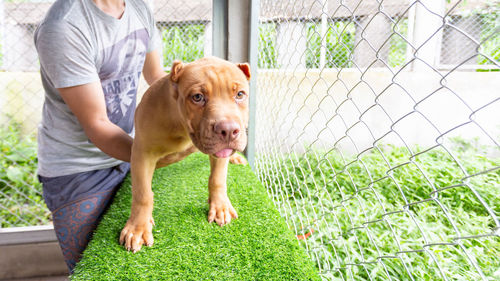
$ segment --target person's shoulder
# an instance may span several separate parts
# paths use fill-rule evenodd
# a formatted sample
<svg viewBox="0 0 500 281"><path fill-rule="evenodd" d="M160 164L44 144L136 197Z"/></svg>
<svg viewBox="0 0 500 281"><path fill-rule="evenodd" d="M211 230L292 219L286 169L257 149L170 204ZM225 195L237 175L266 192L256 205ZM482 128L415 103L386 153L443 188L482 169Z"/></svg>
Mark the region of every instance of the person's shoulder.
<svg viewBox="0 0 500 281"><path fill-rule="evenodd" d="M147 1L141 0L129 0L125 3L129 3L137 7L146 8L150 9L149 8L149 5L145 2Z"/></svg>
<svg viewBox="0 0 500 281"><path fill-rule="evenodd" d="M52 5L47 12L42 22L43 23L49 22L50 23L60 23L66 21L71 17L75 10L75 6L79 2L76 0L56 0Z"/></svg>
<svg viewBox="0 0 500 281"><path fill-rule="evenodd" d="M64 36L82 29L77 27L83 21L79 20L82 16L83 11L82 4L79 0L56 0L52 5L47 12L42 20L37 27L35 33L35 38L41 34L60 34Z"/></svg>
<svg viewBox="0 0 500 281"><path fill-rule="evenodd" d="M35 40L41 36L49 36L58 38L62 38L70 32L71 28L71 24L66 20L62 18L51 18L43 21L38 25L36 29L34 34Z"/></svg>
<svg viewBox="0 0 500 281"><path fill-rule="evenodd" d="M58 0L54 2L45 15L43 19L39 24L35 33L47 32L54 33L64 32L70 24L71 13L73 13L76 0Z"/></svg>
<svg viewBox="0 0 500 281"><path fill-rule="evenodd" d="M69 23L63 19L49 19L41 22L37 27L34 33L35 43L36 45L40 38L51 38L54 42L64 38L67 34L70 29Z"/></svg>
<svg viewBox="0 0 500 281"><path fill-rule="evenodd" d="M150 8L148 4L143 0L130 0L126 2L130 4L136 10L141 13L143 13L146 15L148 15L152 13Z"/></svg>

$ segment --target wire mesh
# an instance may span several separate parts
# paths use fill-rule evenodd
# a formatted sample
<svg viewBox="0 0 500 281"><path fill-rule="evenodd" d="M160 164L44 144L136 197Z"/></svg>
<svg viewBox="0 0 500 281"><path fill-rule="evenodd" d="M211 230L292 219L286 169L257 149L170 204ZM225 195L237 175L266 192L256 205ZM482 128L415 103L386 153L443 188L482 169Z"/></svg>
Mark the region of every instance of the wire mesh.
<svg viewBox="0 0 500 281"><path fill-rule="evenodd" d="M261 1L260 14L258 89L256 121L256 172L290 228L296 233L299 245L304 246L325 280L498 280L500 276L500 153L499 34L498 1L443 1L423 0L399 1L383 0L363 1L357 0Z"/></svg>
<svg viewBox="0 0 500 281"><path fill-rule="evenodd" d="M155 0L154 3L154 15L162 40L163 64L165 68L170 67L175 59L187 62L193 61L204 56L206 54L211 55L211 32L212 0L178 1Z"/></svg>
<svg viewBox="0 0 500 281"><path fill-rule="evenodd" d="M42 197L41 186L36 177L36 130L40 120L44 94L40 78L38 58L33 41L34 30L54 1L14 1L0 1L0 171L0 227L28 226L49 224L51 219ZM164 67L168 69L174 59L189 61L211 54L211 30L212 0L185 1L173 0L147 1L152 7L161 41L162 58ZM143 80L138 99L146 87Z"/></svg>
<svg viewBox="0 0 500 281"><path fill-rule="evenodd" d="M499 201L500 195L499 106L499 36L498 1L367 0L261 1L259 44L259 67L257 111L256 171L282 215L316 264L324 280L433 280L468 279L497 280L500 275ZM43 95L32 37L32 31L53 1L0 1L0 124L0 226L5 227L48 223L50 217L41 199L40 187L35 178L36 153L34 135L41 113ZM167 68L173 59L189 61L211 53L211 0L187 1L151 1L162 39L163 63Z"/></svg>
<svg viewBox="0 0 500 281"><path fill-rule="evenodd" d="M0 1L0 145L0 227L23 226L46 224L50 221L50 213L43 202L40 184L36 178L36 145L35 132L40 119L43 100L43 91L38 70L39 66L36 52L33 42L33 34L36 26L52 3L45 2L33 3L17 1Z"/></svg>

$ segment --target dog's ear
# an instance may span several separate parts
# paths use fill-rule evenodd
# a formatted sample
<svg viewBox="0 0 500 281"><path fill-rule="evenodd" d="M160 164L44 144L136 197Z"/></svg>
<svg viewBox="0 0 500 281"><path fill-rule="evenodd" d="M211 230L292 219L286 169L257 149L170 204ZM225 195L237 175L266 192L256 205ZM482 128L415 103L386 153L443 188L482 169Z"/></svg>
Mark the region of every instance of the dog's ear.
<svg viewBox="0 0 500 281"><path fill-rule="evenodd" d="M240 63L236 65L240 68L247 78L247 80L250 80L251 76L250 71L250 67L248 63Z"/></svg>
<svg viewBox="0 0 500 281"><path fill-rule="evenodd" d="M175 60L172 65L172 68L170 73L170 77L172 82L177 83L178 81L183 68L183 64L181 61L177 60Z"/></svg>
<svg viewBox="0 0 500 281"><path fill-rule="evenodd" d="M174 99L177 99L178 97L178 86L177 84L180 77L181 73L183 69L183 64L181 61L177 60L175 60L172 65L172 68L170 74L170 78L173 83L173 89L174 87L173 95Z"/></svg>

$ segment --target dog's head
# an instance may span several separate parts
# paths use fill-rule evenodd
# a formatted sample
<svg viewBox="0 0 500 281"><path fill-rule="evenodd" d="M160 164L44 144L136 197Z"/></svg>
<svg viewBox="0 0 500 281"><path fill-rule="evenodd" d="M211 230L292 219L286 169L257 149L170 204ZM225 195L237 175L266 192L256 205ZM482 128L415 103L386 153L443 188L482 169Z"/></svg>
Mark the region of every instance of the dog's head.
<svg viewBox="0 0 500 281"><path fill-rule="evenodd" d="M200 59L192 63L184 64L178 60L173 63L170 78L174 88L174 97L182 115L182 119L193 143L201 152L220 158L227 158L236 151L243 151L247 143L249 88L250 71L248 63L234 64L224 60L213 57Z"/></svg>

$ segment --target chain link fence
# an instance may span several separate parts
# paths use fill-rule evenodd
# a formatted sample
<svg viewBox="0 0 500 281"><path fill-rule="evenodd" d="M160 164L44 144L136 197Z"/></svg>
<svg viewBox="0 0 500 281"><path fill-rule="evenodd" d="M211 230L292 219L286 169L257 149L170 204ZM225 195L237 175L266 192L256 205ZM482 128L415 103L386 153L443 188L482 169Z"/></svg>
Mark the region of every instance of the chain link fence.
<svg viewBox="0 0 500 281"><path fill-rule="evenodd" d="M498 1L376 0L260 0L259 55L256 148L256 172L301 245L305 247L325 280L500 280L500 203L500 118L499 71L500 49ZM41 187L36 179L36 128L41 115L43 92L39 76L36 52L33 45L33 31L53 1L0 1L0 170L0 227L50 224L50 216L41 197ZM162 39L163 64L167 69L174 58L189 61L211 54L211 28L212 0L186 1L150 0Z"/></svg>
<svg viewBox="0 0 500 281"><path fill-rule="evenodd" d="M36 164L37 166L35 132L40 119L43 100L43 91L38 71L39 66L33 42L33 34L37 23L51 4L47 2L31 3L24 1L2 1L0 3L0 147L0 227L23 226L47 224L50 219L50 214L43 201L41 193L41 187L36 178Z"/></svg>
<svg viewBox="0 0 500 281"><path fill-rule="evenodd" d="M259 65L256 136L256 172L290 228L296 233L299 244L305 247L319 269L324 280L500 280L500 127L500 74L499 1L383 0L331 0L281 1L260 0Z"/></svg>
<svg viewBox="0 0 500 281"><path fill-rule="evenodd" d="M51 218L43 200L40 185L36 177L37 158L36 153L36 131L40 120L44 94L40 78L38 58L33 41L33 35L36 27L54 1L46 1L0 0L0 198L0 228L50 224ZM191 61L211 53L211 32L212 0L185 1L175 0L156 0L148 2L153 9L157 24L158 32L161 36L161 49L163 53L163 64L167 70L174 58L185 61ZM142 80L140 97L146 86Z"/></svg>

